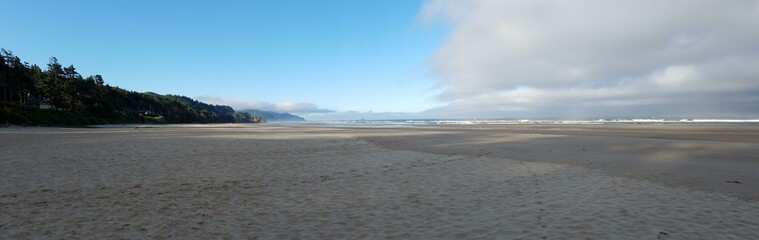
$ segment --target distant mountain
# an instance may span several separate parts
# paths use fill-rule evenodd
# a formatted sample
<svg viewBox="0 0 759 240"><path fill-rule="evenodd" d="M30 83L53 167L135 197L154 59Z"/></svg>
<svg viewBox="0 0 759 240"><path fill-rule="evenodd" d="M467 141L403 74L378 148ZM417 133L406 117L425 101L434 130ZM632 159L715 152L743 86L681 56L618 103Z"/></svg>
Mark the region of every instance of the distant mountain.
<svg viewBox="0 0 759 240"><path fill-rule="evenodd" d="M255 117L256 116L263 118L267 122L296 122L307 121L302 117L287 113L280 113L268 111L264 111L252 109L242 110L242 112L246 112Z"/></svg>

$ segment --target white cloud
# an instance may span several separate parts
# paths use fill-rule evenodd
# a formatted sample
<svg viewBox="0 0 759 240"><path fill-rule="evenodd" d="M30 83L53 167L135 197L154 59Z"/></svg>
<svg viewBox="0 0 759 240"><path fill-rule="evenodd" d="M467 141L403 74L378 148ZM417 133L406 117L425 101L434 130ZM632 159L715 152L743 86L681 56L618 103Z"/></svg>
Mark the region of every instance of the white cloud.
<svg viewBox="0 0 759 240"><path fill-rule="evenodd" d="M654 83L661 87L669 88L670 87L679 87L689 82L692 82L697 80L699 74L696 69L692 66L670 66L665 69L660 73L656 74L650 78Z"/></svg>
<svg viewBox="0 0 759 240"><path fill-rule="evenodd" d="M301 113L315 113L334 112L331 110L320 108L316 105L312 103L294 102L283 102L275 104L275 109L280 112Z"/></svg>
<svg viewBox="0 0 759 240"><path fill-rule="evenodd" d="M312 103L294 102L289 102L273 103L262 101L250 101L235 99L230 99L211 96L199 96L197 99L206 103L230 106L236 110L242 110L253 109L267 111L282 112L302 114L317 113L322 113L333 112L332 110L321 108Z"/></svg>
<svg viewBox="0 0 759 240"><path fill-rule="evenodd" d="M231 106L236 110L254 109L259 110L279 112L285 112L298 115L312 121L350 120L376 120L399 119L411 119L424 118L423 114L416 113L396 112L378 112L368 111L364 112L356 111L336 111L319 107L313 103L293 102L288 102L272 103L261 101L249 101L236 99L232 99L210 96L200 96L195 99L206 103Z"/></svg>
<svg viewBox="0 0 759 240"><path fill-rule="evenodd" d="M759 44L759 1L670 0L611 1L595 0L561 1L479 0L468 1L436 0L427 3L420 16L427 22L442 21L451 25L450 36L440 49L429 58L433 74L440 78L440 86L445 90L438 98L450 105L427 112L455 116L480 114L487 116L539 115L561 117L611 113L636 115L677 110L684 115L725 114L757 114L758 99L752 96L759 92Z"/></svg>
<svg viewBox="0 0 759 240"><path fill-rule="evenodd" d="M319 113L312 113L304 116L311 121L321 121L344 120L382 120L405 119L417 119L424 118L426 115L418 113L396 112L377 112L369 111L365 112L353 111L343 111L339 112Z"/></svg>

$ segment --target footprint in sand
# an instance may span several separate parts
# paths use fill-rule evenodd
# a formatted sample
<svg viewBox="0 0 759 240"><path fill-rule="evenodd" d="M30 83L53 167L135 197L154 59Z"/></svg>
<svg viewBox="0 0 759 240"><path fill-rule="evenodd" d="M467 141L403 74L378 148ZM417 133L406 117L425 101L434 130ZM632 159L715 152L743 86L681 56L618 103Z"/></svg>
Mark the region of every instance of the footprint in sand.
<svg viewBox="0 0 759 240"><path fill-rule="evenodd" d="M534 193L536 199L534 203L536 204L539 210L537 214L536 221L535 225L542 229L546 229L548 226L544 219L547 214L546 210L544 207L544 197L542 193L540 184L541 182L537 174L531 167L527 167L528 172L531 177L531 180L535 189ZM541 239L547 239L547 236L541 236ZM524 162L520 161L519 164L525 164Z"/></svg>

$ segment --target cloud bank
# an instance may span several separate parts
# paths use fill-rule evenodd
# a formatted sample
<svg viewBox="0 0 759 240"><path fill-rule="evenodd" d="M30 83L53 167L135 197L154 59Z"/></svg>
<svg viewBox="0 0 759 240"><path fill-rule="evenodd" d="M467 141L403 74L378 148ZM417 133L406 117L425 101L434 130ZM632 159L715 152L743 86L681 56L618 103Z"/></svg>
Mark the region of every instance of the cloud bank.
<svg viewBox="0 0 759 240"><path fill-rule="evenodd" d="M197 100L211 104L224 105L230 106L238 111L243 110L252 109L277 112L283 113L284 112L298 115L305 118L310 121L356 120L375 120L424 118L424 114L420 113L392 112L354 111L337 111L320 107L312 103L296 102L288 102L272 103L264 101L254 101L224 98L212 96L198 96Z"/></svg>
<svg viewBox="0 0 759 240"><path fill-rule="evenodd" d="M572 117L669 115L677 116L759 116L759 18L759 1L657 0L623 1L582 0L576 1L545 0L541 1L478 0L469 1L435 0L427 3L421 13L422 20L429 22L443 22L451 27L450 35L442 47L429 58L433 74L440 79L439 86L445 90L437 97L449 105L428 111L430 115L445 117Z"/></svg>
<svg viewBox="0 0 759 240"><path fill-rule="evenodd" d="M197 99L204 102L213 104L230 106L236 110L242 110L253 109L266 111L283 112L298 114L327 113L333 112L332 110L321 108L312 103L296 102L287 102L273 103L262 101L250 101L234 99L230 99L210 96L199 96Z"/></svg>

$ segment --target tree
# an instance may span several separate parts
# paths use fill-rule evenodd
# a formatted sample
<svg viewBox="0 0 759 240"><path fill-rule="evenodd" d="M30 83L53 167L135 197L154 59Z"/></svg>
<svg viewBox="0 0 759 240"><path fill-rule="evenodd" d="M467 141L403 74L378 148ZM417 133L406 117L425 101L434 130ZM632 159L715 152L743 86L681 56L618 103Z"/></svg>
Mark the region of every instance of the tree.
<svg viewBox="0 0 759 240"><path fill-rule="evenodd" d="M94 83L99 86L103 86L104 85L104 81L101 75L98 74L94 76Z"/></svg>
<svg viewBox="0 0 759 240"><path fill-rule="evenodd" d="M0 49L0 90L2 93L2 102L16 102L23 105L27 95L33 85L32 80L27 73L28 65L22 63L20 58L12 54L12 52L4 49Z"/></svg>
<svg viewBox="0 0 759 240"><path fill-rule="evenodd" d="M153 93L140 93L110 86L105 83L101 74L83 78L72 64L64 68L57 58L52 57L44 69L37 65L29 65L6 49L0 49L0 104L17 103L22 106L11 108L0 108L0 111L21 111L25 113L12 113L8 115L4 112L0 112L0 123L5 116L22 116L9 120L14 124L66 124L123 123L161 122L172 123L216 123L242 121L248 122L259 121L247 114L238 114L229 106L207 104L184 96L164 95ZM27 100L34 100L35 105L43 101L50 102L62 111L42 114L48 119L44 120L25 118L38 110L25 107ZM150 116L140 116L141 110L144 115L145 111L153 112Z"/></svg>
<svg viewBox="0 0 759 240"><path fill-rule="evenodd" d="M81 77L76 70L76 68L72 65L70 65L70 66L63 69L64 75L65 77L70 79L81 78Z"/></svg>
<svg viewBox="0 0 759 240"><path fill-rule="evenodd" d="M8 89L10 84L10 67L7 61L8 58L12 56L11 52L5 49L0 49L0 91L2 95L2 101L9 101Z"/></svg>
<svg viewBox="0 0 759 240"><path fill-rule="evenodd" d="M64 72L60 63L58 63L58 59L55 57L51 57L49 63L47 64L48 68L47 72L50 79L52 79L54 84L58 84L58 80L62 77L62 75Z"/></svg>

